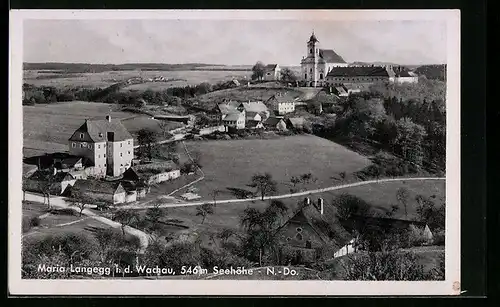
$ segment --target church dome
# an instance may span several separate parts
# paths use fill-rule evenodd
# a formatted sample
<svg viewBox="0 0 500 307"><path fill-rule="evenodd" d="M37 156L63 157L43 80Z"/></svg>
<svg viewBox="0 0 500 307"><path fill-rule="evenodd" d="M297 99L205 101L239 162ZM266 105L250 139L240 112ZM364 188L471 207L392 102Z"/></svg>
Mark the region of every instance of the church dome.
<svg viewBox="0 0 500 307"><path fill-rule="evenodd" d="M319 42L314 33L314 31L310 37L309 42Z"/></svg>

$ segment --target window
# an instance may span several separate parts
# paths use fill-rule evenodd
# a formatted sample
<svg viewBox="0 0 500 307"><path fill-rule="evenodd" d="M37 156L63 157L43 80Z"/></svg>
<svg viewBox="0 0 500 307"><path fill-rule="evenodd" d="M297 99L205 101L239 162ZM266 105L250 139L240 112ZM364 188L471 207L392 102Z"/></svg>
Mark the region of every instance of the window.
<svg viewBox="0 0 500 307"><path fill-rule="evenodd" d="M105 159L106 155L106 154L104 154L103 156Z"/></svg>
<svg viewBox="0 0 500 307"><path fill-rule="evenodd" d="M83 133L80 133L80 138L83 139L84 135Z"/></svg>
<svg viewBox="0 0 500 307"><path fill-rule="evenodd" d="M104 166L105 167L108 165L105 163Z"/></svg>
<svg viewBox="0 0 500 307"><path fill-rule="evenodd" d="M73 141L72 146L74 149L76 146L76 145Z"/></svg>
<svg viewBox="0 0 500 307"><path fill-rule="evenodd" d="M323 74L321 72L320 77L321 81L323 78Z"/></svg>
<svg viewBox="0 0 500 307"><path fill-rule="evenodd" d="M99 137L103 137L103 134L101 133L99 133Z"/></svg>
<svg viewBox="0 0 500 307"><path fill-rule="evenodd" d="M307 79L307 74L305 74L305 79Z"/></svg>
<svg viewBox="0 0 500 307"><path fill-rule="evenodd" d="M120 147L123 147L123 143L120 143Z"/></svg>
<svg viewBox="0 0 500 307"><path fill-rule="evenodd" d="M90 143L88 146L89 149L92 149L92 145Z"/></svg>
<svg viewBox="0 0 500 307"><path fill-rule="evenodd" d="M124 154L120 153L120 157L124 156L122 155Z"/></svg>
<svg viewBox="0 0 500 307"><path fill-rule="evenodd" d="M101 158L101 155L98 155L98 158Z"/></svg>
<svg viewBox="0 0 500 307"><path fill-rule="evenodd" d="M128 141L128 145L132 144L130 143L132 142Z"/></svg>
<svg viewBox="0 0 500 307"><path fill-rule="evenodd" d="M101 145L98 145L98 149L102 148L101 147Z"/></svg>
<svg viewBox="0 0 500 307"><path fill-rule="evenodd" d="M313 51L314 50L310 49L310 53L313 53Z"/></svg>
<svg viewBox="0 0 500 307"><path fill-rule="evenodd" d="M310 73L312 73L312 68L310 68Z"/></svg>
<svg viewBox="0 0 500 307"><path fill-rule="evenodd" d="M129 150L128 152L129 156L131 153Z"/></svg>
<svg viewBox="0 0 500 307"><path fill-rule="evenodd" d="M301 227L297 227L296 230L296 231L300 233L301 231L302 233L302 228Z"/></svg>
<svg viewBox="0 0 500 307"><path fill-rule="evenodd" d="M80 148L83 148L83 144L80 144Z"/></svg>

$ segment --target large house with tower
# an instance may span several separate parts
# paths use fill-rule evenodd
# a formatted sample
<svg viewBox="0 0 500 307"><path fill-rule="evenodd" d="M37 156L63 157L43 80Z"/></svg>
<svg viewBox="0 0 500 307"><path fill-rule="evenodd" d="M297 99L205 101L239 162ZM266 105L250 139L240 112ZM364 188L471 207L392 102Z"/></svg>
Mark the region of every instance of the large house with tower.
<svg viewBox="0 0 500 307"><path fill-rule="evenodd" d="M123 125L120 120L114 120L108 115L104 120L85 120L85 123L77 129L69 139L69 153L75 156L84 157L90 160L92 165L92 175L98 177L110 176L115 177L119 176L125 172L131 165L134 156L133 137Z"/></svg>

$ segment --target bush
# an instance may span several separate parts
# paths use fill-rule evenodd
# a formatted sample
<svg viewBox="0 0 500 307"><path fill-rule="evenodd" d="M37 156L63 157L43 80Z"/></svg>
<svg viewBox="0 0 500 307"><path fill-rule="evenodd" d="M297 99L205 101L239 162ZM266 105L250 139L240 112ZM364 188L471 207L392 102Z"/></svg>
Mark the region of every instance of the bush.
<svg viewBox="0 0 500 307"><path fill-rule="evenodd" d="M32 227L36 227L40 226L41 222L39 217L32 217L29 221L29 226Z"/></svg>

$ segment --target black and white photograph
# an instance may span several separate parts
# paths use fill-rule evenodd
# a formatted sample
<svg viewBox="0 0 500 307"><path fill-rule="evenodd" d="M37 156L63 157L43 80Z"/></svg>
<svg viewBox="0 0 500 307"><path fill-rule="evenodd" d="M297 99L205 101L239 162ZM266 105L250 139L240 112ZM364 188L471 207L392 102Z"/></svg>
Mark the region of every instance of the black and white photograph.
<svg viewBox="0 0 500 307"><path fill-rule="evenodd" d="M460 123L459 10L376 11L295 10L231 11L19 11L11 11L9 126L9 266L11 289L24 294L244 294L288 295L460 294Z"/></svg>

